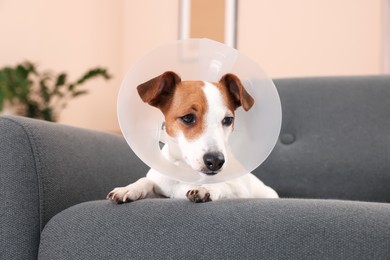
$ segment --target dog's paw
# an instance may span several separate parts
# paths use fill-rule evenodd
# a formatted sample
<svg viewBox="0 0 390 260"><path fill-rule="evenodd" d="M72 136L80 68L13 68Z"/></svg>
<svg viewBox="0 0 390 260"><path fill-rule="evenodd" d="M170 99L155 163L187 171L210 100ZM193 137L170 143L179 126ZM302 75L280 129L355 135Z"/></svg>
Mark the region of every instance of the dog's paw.
<svg viewBox="0 0 390 260"><path fill-rule="evenodd" d="M122 187L118 187L114 189L109 193L108 194L106 198L119 204L134 201L141 199L143 199L145 196L142 191L142 190L135 188L130 186Z"/></svg>
<svg viewBox="0 0 390 260"><path fill-rule="evenodd" d="M188 191L186 194L187 198L191 201L197 203L201 202L205 202L212 201L210 197L210 193L207 189L202 187L199 187Z"/></svg>

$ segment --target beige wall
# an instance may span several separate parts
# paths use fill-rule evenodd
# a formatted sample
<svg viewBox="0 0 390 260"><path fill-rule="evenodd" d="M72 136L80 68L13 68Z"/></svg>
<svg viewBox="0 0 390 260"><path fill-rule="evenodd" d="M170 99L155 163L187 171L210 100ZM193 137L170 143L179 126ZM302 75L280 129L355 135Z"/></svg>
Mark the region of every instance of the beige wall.
<svg viewBox="0 0 390 260"><path fill-rule="evenodd" d="M38 63L41 69L49 68L58 71L66 70L74 79L87 69L97 65L109 68L114 77L111 81L96 80L85 86L92 91L89 95L72 101L66 110L61 115L60 122L77 126L107 131L118 131L116 115L116 97L122 79L131 65L152 49L163 43L176 40L178 36L179 18L179 0L20 0L0 0L0 66L9 65L28 59ZM256 60L272 77L331 75L377 74L382 72L383 31L382 10L383 0L296 0L292 1L278 0L240 0L239 5L238 22L238 46L239 50Z"/></svg>
<svg viewBox="0 0 390 260"><path fill-rule="evenodd" d="M117 1L113 5L111 1L99 0L58 0L54 1L46 0L0 0L0 33L1 37L0 60L0 66L13 65L26 59L36 62L41 70L50 69L57 72L67 71L73 80L88 69L97 66L107 67L115 77L109 82L98 80L88 83L85 87L92 90L89 95L72 101L61 116L61 122L84 127L108 130L117 129L115 105L117 88L121 80L120 72L121 68L122 28L122 17L123 1Z"/></svg>
<svg viewBox="0 0 390 260"><path fill-rule="evenodd" d="M142 58L147 53L159 46L165 43L174 41L178 39L179 7L179 0L125 0L124 15L124 29L123 33L124 39L124 47L122 51L122 63L124 71L125 72L138 60Z"/></svg>
<svg viewBox="0 0 390 260"><path fill-rule="evenodd" d="M383 48L382 27L382 8L383 0L296 0L292 1L278 0L246 0L239 2L238 47L241 51L258 61L272 77L335 75L346 75L377 74L382 72L383 68L382 52Z"/></svg>

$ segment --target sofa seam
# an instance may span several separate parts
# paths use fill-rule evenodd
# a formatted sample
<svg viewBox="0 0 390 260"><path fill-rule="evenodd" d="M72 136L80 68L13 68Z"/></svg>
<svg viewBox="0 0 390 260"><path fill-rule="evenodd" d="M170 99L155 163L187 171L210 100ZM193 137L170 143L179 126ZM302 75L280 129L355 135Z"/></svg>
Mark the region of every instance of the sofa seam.
<svg viewBox="0 0 390 260"><path fill-rule="evenodd" d="M34 136L34 135L27 125L24 124L16 120L9 117L2 117L2 119L6 120L18 126L22 129L26 136L31 148L31 152L35 167L35 173L37 180L38 198L39 208L38 206L39 214L39 222L40 231L39 229L40 234L41 234L43 227L43 214L44 212L43 201L40 199L43 198L44 188L43 182L41 180L41 173L40 175L41 167L41 161L40 154L37 147L38 147L36 144L37 142Z"/></svg>

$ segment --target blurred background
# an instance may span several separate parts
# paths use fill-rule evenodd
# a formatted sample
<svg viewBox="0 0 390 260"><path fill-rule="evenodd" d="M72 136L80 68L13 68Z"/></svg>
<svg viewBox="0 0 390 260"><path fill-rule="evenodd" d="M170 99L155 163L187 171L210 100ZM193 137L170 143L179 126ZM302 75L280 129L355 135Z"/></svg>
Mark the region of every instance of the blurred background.
<svg viewBox="0 0 390 260"><path fill-rule="evenodd" d="M93 78L83 83L83 89L90 92L71 99L66 107L57 118L58 122L81 127L113 132L120 132L116 116L116 100L121 81L129 68L146 53L162 44L189 37L205 37L220 41L232 46L258 62L271 78L348 75L372 75L390 73L390 0L234 0L114 0L0 0L0 67L14 66L25 61L33 62L38 70L47 70L56 73L66 72L68 81L75 81L88 70L98 67L106 69L111 78L108 80L101 77ZM61 84L58 76L53 82Z"/></svg>

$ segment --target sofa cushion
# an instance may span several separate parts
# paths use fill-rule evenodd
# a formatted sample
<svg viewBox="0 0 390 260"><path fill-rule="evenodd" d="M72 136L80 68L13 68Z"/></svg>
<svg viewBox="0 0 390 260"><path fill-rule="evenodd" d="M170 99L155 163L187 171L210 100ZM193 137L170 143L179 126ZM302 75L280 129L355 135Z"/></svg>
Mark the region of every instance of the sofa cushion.
<svg viewBox="0 0 390 260"><path fill-rule="evenodd" d="M227 200L196 204L186 200L168 199L147 199L126 204L118 205L108 201L98 201L83 203L70 208L55 216L46 226L42 234L39 255L40 259L355 259L387 259L390 254L389 240L390 234L390 204L316 200L270 199Z"/></svg>

